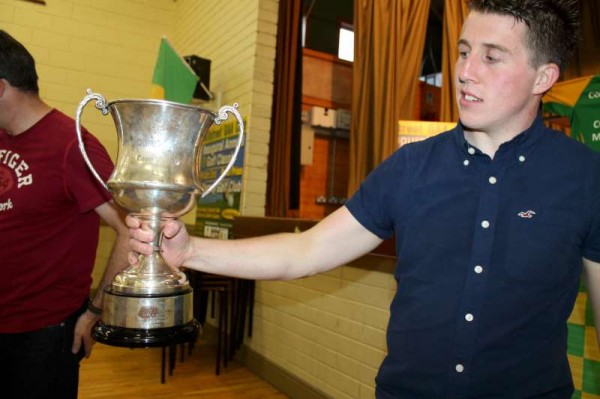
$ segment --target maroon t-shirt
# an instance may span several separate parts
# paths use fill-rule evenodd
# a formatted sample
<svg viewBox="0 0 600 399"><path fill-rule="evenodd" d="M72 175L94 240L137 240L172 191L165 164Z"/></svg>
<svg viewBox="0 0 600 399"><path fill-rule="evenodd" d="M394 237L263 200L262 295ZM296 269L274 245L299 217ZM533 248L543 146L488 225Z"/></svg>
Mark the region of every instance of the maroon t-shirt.
<svg viewBox="0 0 600 399"><path fill-rule="evenodd" d="M92 279L91 274L94 265L99 231L99 217L94 209L110 199L110 195L90 172L79 150L74 121L59 111L53 110L29 129L14 137L0 130L0 333L11 333L29 331L59 323L82 305L88 295ZM99 141L84 129L83 135L87 153L99 174L106 180L114 168L110 157Z"/></svg>

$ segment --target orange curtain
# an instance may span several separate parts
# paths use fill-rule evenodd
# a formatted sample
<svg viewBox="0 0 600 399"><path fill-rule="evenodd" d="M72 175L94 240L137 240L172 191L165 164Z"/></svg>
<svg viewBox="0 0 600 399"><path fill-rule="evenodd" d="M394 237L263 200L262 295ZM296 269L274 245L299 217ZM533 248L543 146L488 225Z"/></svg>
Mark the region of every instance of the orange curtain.
<svg viewBox="0 0 600 399"><path fill-rule="evenodd" d="M350 195L354 192L366 175L397 148L397 137L398 123L399 119L412 119L425 39L430 0L355 0L354 7L355 51L352 87L352 112L350 150L349 185L348 190Z"/></svg>
<svg viewBox="0 0 600 399"><path fill-rule="evenodd" d="M301 64L300 41L301 0L279 1L279 12L275 67L275 77L269 149L266 206L265 212L267 216L285 217L297 193L297 173L299 173L299 144L301 120Z"/></svg>
<svg viewBox="0 0 600 399"><path fill-rule="evenodd" d="M455 95L455 86L454 79L455 65L458 54L457 44L460 36L463 23L468 13L468 8L464 0L445 0L444 9L442 52L442 74L441 103L440 120L448 122L457 122L459 118Z"/></svg>

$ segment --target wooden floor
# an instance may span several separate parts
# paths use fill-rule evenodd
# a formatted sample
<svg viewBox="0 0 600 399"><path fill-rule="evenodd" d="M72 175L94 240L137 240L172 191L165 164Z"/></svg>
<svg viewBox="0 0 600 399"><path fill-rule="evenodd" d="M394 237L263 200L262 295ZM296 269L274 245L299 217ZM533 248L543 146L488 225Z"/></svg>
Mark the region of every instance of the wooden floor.
<svg viewBox="0 0 600 399"><path fill-rule="evenodd" d="M144 348L134 349L114 347L96 343L91 358L81 361L79 399L100 399L104 398L117 399L163 399L208 398L227 399L231 398L250 399L286 399L287 397L234 360L224 370L223 367L219 376L215 376L215 348L199 339L190 357L186 352L183 363L178 352L176 367L171 377L167 370L165 383L161 385L161 348Z"/></svg>

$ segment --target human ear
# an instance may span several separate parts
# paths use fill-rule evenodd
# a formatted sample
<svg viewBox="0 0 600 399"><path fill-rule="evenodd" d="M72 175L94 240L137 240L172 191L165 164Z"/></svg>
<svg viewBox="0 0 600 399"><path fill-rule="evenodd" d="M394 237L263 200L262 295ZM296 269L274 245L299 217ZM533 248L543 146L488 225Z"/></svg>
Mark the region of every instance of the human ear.
<svg viewBox="0 0 600 399"><path fill-rule="evenodd" d="M538 94L542 95L552 88L558 79L560 75L560 69L557 64L550 63L540 66L537 70L537 75L535 83L533 89L533 94Z"/></svg>

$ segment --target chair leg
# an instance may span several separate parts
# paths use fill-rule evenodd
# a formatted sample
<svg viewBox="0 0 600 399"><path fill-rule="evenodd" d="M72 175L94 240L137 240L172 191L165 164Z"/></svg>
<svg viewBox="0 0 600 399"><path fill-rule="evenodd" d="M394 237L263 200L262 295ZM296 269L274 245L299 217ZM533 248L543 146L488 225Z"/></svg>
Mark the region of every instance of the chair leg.
<svg viewBox="0 0 600 399"><path fill-rule="evenodd" d="M161 367L161 384L164 384L165 382L165 377L166 357L166 347L163 346L162 348Z"/></svg>
<svg viewBox="0 0 600 399"><path fill-rule="evenodd" d="M253 321L254 300L255 298L255 281L250 279L249 284L249 293L248 298L249 296L248 304L249 308L248 313L248 337L252 337Z"/></svg>
<svg viewBox="0 0 600 399"><path fill-rule="evenodd" d="M217 294L215 291L213 291L208 294L211 296L212 296L211 307L211 318L214 318L215 316L215 305Z"/></svg>
<svg viewBox="0 0 600 399"><path fill-rule="evenodd" d="M176 365L176 359L177 345L173 343L169 344L169 375L172 376Z"/></svg>
<svg viewBox="0 0 600 399"><path fill-rule="evenodd" d="M229 351L230 344L229 333L229 307L228 294L226 290L222 292L222 301L223 304L222 309L222 319L221 323L223 324L222 335L223 335L222 356L222 363L224 368L228 367Z"/></svg>
<svg viewBox="0 0 600 399"><path fill-rule="evenodd" d="M248 291L247 280L239 280L239 292L237 301L238 313L238 326L235 331L236 331L236 335L235 348L236 350L240 348L243 342L244 334L244 330L246 323L246 315Z"/></svg>
<svg viewBox="0 0 600 399"><path fill-rule="evenodd" d="M229 355L229 360L232 360L238 347L239 349L238 342L239 331L243 318L242 319L243 310L240 300L242 296L243 288L241 281L236 279L232 281L230 288L231 293L230 298L231 315L229 327L230 338Z"/></svg>
<svg viewBox="0 0 600 399"><path fill-rule="evenodd" d="M252 309L249 308L248 299L253 296L253 281L249 280L219 278L199 276L195 290L200 295L206 295L206 312L216 323L217 330L216 374L219 375L222 367L228 367L229 362L233 360L236 351L241 347L244 340L246 321L248 319L248 336L251 336L252 324L251 315Z"/></svg>
<svg viewBox="0 0 600 399"><path fill-rule="evenodd" d="M217 338L216 361L216 372L215 370L216 375L220 375L220 369L222 345L222 340L223 336L222 325L223 320L222 313L221 309L223 309L223 294L219 292L218 295L220 299L220 303L219 318L217 322ZM217 293L216 290L213 294L213 302L217 297Z"/></svg>

